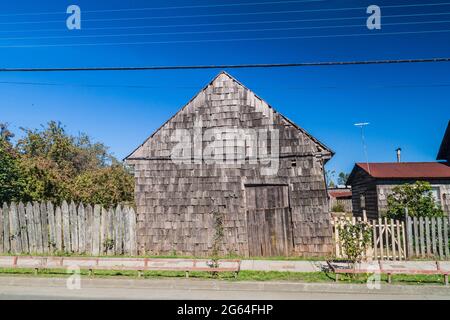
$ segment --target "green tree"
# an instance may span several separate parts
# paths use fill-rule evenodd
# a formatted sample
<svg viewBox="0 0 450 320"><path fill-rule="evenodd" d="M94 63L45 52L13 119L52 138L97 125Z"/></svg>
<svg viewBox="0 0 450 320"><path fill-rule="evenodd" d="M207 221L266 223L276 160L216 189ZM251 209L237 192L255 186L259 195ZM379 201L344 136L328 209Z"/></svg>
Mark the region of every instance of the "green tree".
<svg viewBox="0 0 450 320"><path fill-rule="evenodd" d="M423 217L436 217L443 216L443 211L436 202L431 192L431 186L428 182L418 181L413 184L404 184L393 188L392 194L389 194L387 198L387 216L390 218L396 218L396 219L404 217L406 208L408 209L408 213L410 216Z"/></svg>
<svg viewBox="0 0 450 320"><path fill-rule="evenodd" d="M342 172L340 172L338 176L338 181L337 179L338 185L346 185L347 183L347 179L348 181L349 174Z"/></svg>
<svg viewBox="0 0 450 320"><path fill-rule="evenodd" d="M27 129L21 128L24 134L13 147L11 139L14 135L9 131L6 125L0 125L1 148L0 153L0 200L9 202L13 200L32 201L45 201L49 200L58 203L64 200L71 200L102 204L106 206L124 202L133 202L134 180L129 171L112 155L104 144L92 141L88 135L82 134L75 136L68 134L62 124L58 122L52 121L38 129Z"/></svg>
<svg viewBox="0 0 450 320"><path fill-rule="evenodd" d="M19 198L21 193L20 172L18 164L14 151L10 142L10 138L14 136L7 131L6 126L2 124L0 128L0 204L4 202L8 202Z"/></svg>

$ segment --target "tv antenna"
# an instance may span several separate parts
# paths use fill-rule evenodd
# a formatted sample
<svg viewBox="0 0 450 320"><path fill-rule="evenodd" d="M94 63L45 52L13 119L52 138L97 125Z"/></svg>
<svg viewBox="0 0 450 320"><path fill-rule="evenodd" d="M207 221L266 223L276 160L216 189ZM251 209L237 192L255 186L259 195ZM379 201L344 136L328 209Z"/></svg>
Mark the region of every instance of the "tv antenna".
<svg viewBox="0 0 450 320"><path fill-rule="evenodd" d="M363 122L359 123L355 123L354 126L359 127L361 130L361 138L363 146L363 148L366 160L367 168L367 169L370 175L371 174L369 162L367 148L365 140L364 132L364 128L370 124L371 123L366 122Z"/></svg>

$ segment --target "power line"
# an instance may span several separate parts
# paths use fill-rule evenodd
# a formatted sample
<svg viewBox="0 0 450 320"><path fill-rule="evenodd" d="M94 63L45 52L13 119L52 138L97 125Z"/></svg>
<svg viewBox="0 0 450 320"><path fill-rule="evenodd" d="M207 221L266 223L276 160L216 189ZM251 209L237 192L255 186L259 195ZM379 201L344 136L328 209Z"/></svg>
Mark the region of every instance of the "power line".
<svg viewBox="0 0 450 320"><path fill-rule="evenodd" d="M450 57L445 57L441 58L406 59L367 60L363 61L337 61L315 62L291 63L267 64L245 64L223 65L200 65L178 66L155 66L133 67L88 67L66 68L0 68L0 72L67 72L90 71L128 71L163 70L213 69L226 69L249 68L270 68L293 67L331 66L365 65L395 64L414 63L427 63L450 62Z"/></svg>
<svg viewBox="0 0 450 320"><path fill-rule="evenodd" d="M443 29L439 30L408 31L400 32L393 32L371 33L338 34L328 35L300 36L269 37L249 38L240 38L218 39L209 39L187 40L150 41L124 42L94 43L79 43L57 44L27 45L1 45L0 48L33 48L56 47L72 47L95 46L110 46L133 45L165 44L195 43L223 42L252 41L284 40L306 39L323 38L355 37L369 36L404 35L436 33L446 33L450 32L450 29Z"/></svg>
<svg viewBox="0 0 450 320"><path fill-rule="evenodd" d="M103 34L68 36L53 36L31 37L20 37L2 38L2 40L31 40L54 39L95 38L116 37L148 36L171 35L201 34L229 33L242 32L251 32L274 31L306 30L323 29L345 28L364 27L366 26L362 24L355 24L351 25L342 25L322 26L300 27L272 28L244 29L211 30L205 31L196 31L174 32L140 33L114 34ZM384 23L383 26L407 25L430 24L449 23L450 20L443 20L439 21L426 21L410 22L388 23Z"/></svg>
<svg viewBox="0 0 450 320"><path fill-rule="evenodd" d="M269 1L265 2L241 3L216 4L206 5L177 6L159 7L130 8L112 9L90 10L83 10L82 13L89 13L112 12L124 12L139 11L162 10L180 9L203 8L224 7L243 6L264 5L285 4L300 3L304 3L323 2L328 0L291 0L287 1ZM66 14L66 12L44 12L22 13L12 13L0 14L0 16L12 16L35 15L53 15Z"/></svg>
<svg viewBox="0 0 450 320"><path fill-rule="evenodd" d="M364 20L368 18L365 16L355 16L351 17L326 18L308 19L277 20L253 21L232 22L214 23L188 24L153 25L141 26L129 26L107 27L99 27L83 28L82 31L99 30L110 30L133 29L158 28L192 27L213 26L241 25L258 24L288 23L301 22L337 21L347 20L364 19ZM441 15L449 15L450 12L439 12L441 13L410 14L388 15L384 15L382 19L393 18L415 17ZM67 32L68 29L62 28L60 29L37 29L15 30L0 30L0 32L44 32L63 31Z"/></svg>
<svg viewBox="0 0 450 320"><path fill-rule="evenodd" d="M344 8L326 8L318 9L296 10L273 11L253 12L222 13L211 14L189 15L167 16L136 17L122 18L115 18L93 19L85 19L82 21L89 22L112 21L127 21L140 20L163 19L195 18L213 17L224 16L235 16L258 15L274 14L297 13L323 12L336 11L340 11L363 10L367 9L367 7L348 7ZM450 5L450 2L434 4L435 3L421 4L399 5L382 6L384 8L395 8L414 7L431 6L446 5ZM32 21L10 22L0 22L1 25L6 25L46 23L61 23L61 20L48 20L46 21Z"/></svg>
<svg viewBox="0 0 450 320"><path fill-rule="evenodd" d="M98 88L120 88L143 89L158 89L165 88L188 89L197 89L198 86L179 85L155 86L142 85L124 84L91 84L69 83L56 83L42 82L0 81L0 84L10 85L49 86L77 87ZM436 83L434 84L385 84L377 85L357 86L357 88L377 89L388 88L403 88L407 89L412 88L437 88L450 87L450 83ZM352 84L347 86L343 85L313 86L284 86L276 89L299 90L328 89L346 89L344 88L354 89L356 85ZM253 89L275 89L272 85L271 87L256 87Z"/></svg>

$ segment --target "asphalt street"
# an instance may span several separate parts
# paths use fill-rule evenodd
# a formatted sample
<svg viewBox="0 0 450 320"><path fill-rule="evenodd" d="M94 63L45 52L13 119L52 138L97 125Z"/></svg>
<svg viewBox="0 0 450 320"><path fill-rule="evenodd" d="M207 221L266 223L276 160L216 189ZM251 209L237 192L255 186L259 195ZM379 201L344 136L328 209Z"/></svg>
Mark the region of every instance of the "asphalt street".
<svg viewBox="0 0 450 320"><path fill-rule="evenodd" d="M62 299L176 299L183 300L198 299L202 300L215 299L231 300L254 299L268 300L287 299L319 300L338 299L375 299L379 300L406 299L450 299L450 287L440 286L405 285L394 285L382 284L380 289L368 289L365 284L306 283L292 282L245 282L217 281L194 279L153 279L97 278L91 279L86 277L82 278L78 287L77 282L70 282L67 286L67 278L48 278L32 277L0 276L0 299L49 299L53 300Z"/></svg>

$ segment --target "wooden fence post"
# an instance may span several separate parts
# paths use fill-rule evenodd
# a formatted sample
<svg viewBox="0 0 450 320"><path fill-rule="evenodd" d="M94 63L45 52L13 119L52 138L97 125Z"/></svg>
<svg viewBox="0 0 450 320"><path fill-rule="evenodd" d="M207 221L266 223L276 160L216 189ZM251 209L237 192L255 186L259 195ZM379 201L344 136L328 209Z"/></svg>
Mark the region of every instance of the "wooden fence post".
<svg viewBox="0 0 450 320"><path fill-rule="evenodd" d="M382 220L380 217L378 220L379 236L378 234L380 246L380 260L384 260L384 255L383 238L383 231Z"/></svg>
<svg viewBox="0 0 450 320"><path fill-rule="evenodd" d="M447 259L450 258L449 245L450 245L449 240L449 222L450 220L443 217L444 231L444 246L445 256ZM449 218L448 216L447 218Z"/></svg>
<svg viewBox="0 0 450 320"><path fill-rule="evenodd" d="M419 223L420 241L420 249L422 259L424 256L425 258L425 246L424 221L423 217L419 217Z"/></svg>
<svg viewBox="0 0 450 320"><path fill-rule="evenodd" d="M109 245L109 241L112 240L107 238L107 229L108 211L104 208L102 207L101 211L100 224L100 253L101 255L105 254L106 255L108 250L107 245Z"/></svg>
<svg viewBox="0 0 450 320"><path fill-rule="evenodd" d="M419 240L418 225L418 221L417 217L414 216L413 219L414 237L414 241L415 257L419 257L420 256L419 245Z"/></svg>
<svg viewBox="0 0 450 320"><path fill-rule="evenodd" d="M436 238L437 234L436 227L436 217L432 217L431 220L431 227L432 245L432 252L434 257L438 256L437 255L437 243Z"/></svg>
<svg viewBox="0 0 450 320"><path fill-rule="evenodd" d="M21 244L21 252L19 253L29 253L28 231L26 217L25 208L23 203L19 202L17 210L18 210L18 215L19 219Z"/></svg>
<svg viewBox="0 0 450 320"><path fill-rule="evenodd" d="M2 212L3 210L3 247L4 253L9 253L11 249L10 242L10 225L9 210L9 206L5 203L4 202Z"/></svg>
<svg viewBox="0 0 450 320"><path fill-rule="evenodd" d="M41 219L40 214L41 216L40 210L40 206L38 202L33 202L32 207L33 205L33 216L34 228L36 243L36 252L39 253L44 253L43 249L42 232Z"/></svg>
<svg viewBox="0 0 450 320"><path fill-rule="evenodd" d="M56 233L55 228L55 215L53 203L49 202L47 202L47 216L48 220L49 236L49 252L53 253L56 249L56 241L55 237Z"/></svg>
<svg viewBox="0 0 450 320"><path fill-rule="evenodd" d="M10 205L10 228L11 234L10 232L11 244L11 252L16 254L20 254L22 250L21 246L20 227L18 212L16 204L13 201Z"/></svg>
<svg viewBox="0 0 450 320"><path fill-rule="evenodd" d="M36 234L34 220L33 206L29 201L26 205L25 209L27 224L27 229L29 245L29 252L32 253L37 253Z"/></svg>
<svg viewBox="0 0 450 320"><path fill-rule="evenodd" d="M137 240L136 215L134 210L131 206L129 209L130 225L129 224L130 239L130 254L134 256L137 255Z"/></svg>
<svg viewBox="0 0 450 320"><path fill-rule="evenodd" d="M73 253L78 253L78 225L77 208L74 202L72 200L69 206L70 231L71 239L71 249Z"/></svg>
<svg viewBox="0 0 450 320"><path fill-rule="evenodd" d="M123 219L122 210L120 205L117 205L116 209L115 210L115 220L114 218L115 224L115 236L116 234L115 242L116 254L122 254L123 250Z"/></svg>
<svg viewBox="0 0 450 320"><path fill-rule="evenodd" d="M98 204L94 206L93 214L92 235L92 254L97 257L100 253L100 224L101 218L100 216L101 208Z"/></svg>
<svg viewBox="0 0 450 320"><path fill-rule="evenodd" d="M113 245L108 248L107 253L109 255L114 255L116 251L115 240L115 233L114 229L115 224L114 217L114 210L111 208L105 212L106 214L106 218L107 238L111 240L110 241L114 243Z"/></svg>
<svg viewBox="0 0 450 320"><path fill-rule="evenodd" d="M47 210L46 206L44 202L41 202L40 206L41 218L41 229L42 235L41 233L43 247L43 251L44 253L48 253L49 249L49 236L48 223Z"/></svg>
<svg viewBox="0 0 450 320"><path fill-rule="evenodd" d="M85 215L85 211L83 203L80 203L78 207L78 238L79 236L78 245L79 246L78 251L80 253L85 253L86 241L86 226Z"/></svg>
<svg viewBox="0 0 450 320"><path fill-rule="evenodd" d="M63 237L63 247L64 252L70 253L71 251L71 241L70 222L70 218L69 207L66 201L63 201L61 208L62 214L62 219L63 233L62 231Z"/></svg>
<svg viewBox="0 0 450 320"><path fill-rule="evenodd" d="M64 251L63 250L63 232L62 215L62 211L60 206L57 206L55 212L55 241L56 249L60 252Z"/></svg>
<svg viewBox="0 0 450 320"><path fill-rule="evenodd" d="M89 203L85 208L85 214L86 226L85 230L86 234L86 240L85 249L86 253L91 254L92 254L92 250L93 248L92 244L93 238L92 234L93 222L93 209L92 207Z"/></svg>
<svg viewBox="0 0 450 320"><path fill-rule="evenodd" d="M442 261L443 258L443 249L442 232L442 224L443 220L442 218L438 218L437 220L438 232L438 244L439 256Z"/></svg>
<svg viewBox="0 0 450 320"><path fill-rule="evenodd" d="M429 217L425 217L425 226L426 250L426 255L427 257L431 257L431 248L430 231L430 225Z"/></svg>
<svg viewBox="0 0 450 320"><path fill-rule="evenodd" d="M394 221L393 219L390 219L391 234L392 252L392 260L395 261L396 259L396 245Z"/></svg>
<svg viewBox="0 0 450 320"><path fill-rule="evenodd" d="M413 223L411 218L408 213L407 208L406 209L406 217L405 222L406 220L407 238L407 244L408 248L407 257L410 258L413 256L414 256L413 247L413 240L412 223Z"/></svg>

